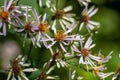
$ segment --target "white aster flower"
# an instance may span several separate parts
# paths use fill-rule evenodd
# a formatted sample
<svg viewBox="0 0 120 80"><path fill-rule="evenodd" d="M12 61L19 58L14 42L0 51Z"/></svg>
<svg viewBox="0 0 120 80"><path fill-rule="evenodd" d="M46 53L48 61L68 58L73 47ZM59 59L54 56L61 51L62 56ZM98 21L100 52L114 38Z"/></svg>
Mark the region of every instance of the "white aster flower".
<svg viewBox="0 0 120 80"><path fill-rule="evenodd" d="M96 63L100 64L105 63L109 61L111 58L111 56L113 52L112 50L108 55L104 57L104 54L103 56L99 50L98 56L101 57L101 61Z"/></svg>
<svg viewBox="0 0 120 80"><path fill-rule="evenodd" d="M120 66L118 66L117 70L114 74L112 78L112 80L119 80L120 74Z"/></svg>
<svg viewBox="0 0 120 80"><path fill-rule="evenodd" d="M45 45L47 45L46 41L51 41L51 39L49 35L46 33L48 32L50 27L47 23L46 18L46 12L43 16L41 20L40 18L42 17L38 16L38 15L35 9L32 11L34 16L35 22L35 26L36 30L35 31L37 34L37 42L36 43L38 47L41 47L40 42L42 41L46 48L47 46Z"/></svg>
<svg viewBox="0 0 120 80"><path fill-rule="evenodd" d="M24 62L25 59L20 57L23 57L21 55L17 57L13 62L11 66L11 68L8 75L7 80L29 80L25 74L23 73L26 72L32 72L38 70L35 68L30 68L22 69L22 67L26 67L27 65L27 67L31 64L27 63L29 64L25 63ZM20 58L21 58L21 59L20 60Z"/></svg>
<svg viewBox="0 0 120 80"><path fill-rule="evenodd" d="M99 27L99 23L91 20L90 19L98 10L99 9L94 7L96 6L92 6L88 11L88 7L85 7L85 8L82 13L81 16L81 20L82 22L79 27L79 30L81 30L84 25L85 24L88 31L91 32L91 30L95 30L94 29Z"/></svg>
<svg viewBox="0 0 120 80"><path fill-rule="evenodd" d="M79 0L77 1L81 4L80 5L88 6L88 2L89 3L92 1L90 0Z"/></svg>
<svg viewBox="0 0 120 80"><path fill-rule="evenodd" d="M98 76L99 77L104 80L104 79L113 74L114 74L114 72L104 73L101 71L108 69L103 65L95 67L93 69L94 74Z"/></svg>
<svg viewBox="0 0 120 80"><path fill-rule="evenodd" d="M80 57L79 62L79 64L85 64L87 69L87 72L89 68L88 67L89 64L92 68L97 66L96 65L94 62L95 61L102 61L100 60L101 58L102 57L92 55L90 51L90 50L96 45L91 43L93 42L91 37L90 36L83 47L83 43L79 43L81 44L81 49L80 50L75 46L73 46L73 51L78 52L76 53L80 53L76 55L79 57Z"/></svg>
<svg viewBox="0 0 120 80"><path fill-rule="evenodd" d="M55 75L56 76L52 76L50 75L51 71L52 71L54 70L54 66L50 67L50 68L46 70L44 69L40 74L38 78L38 79L35 80L59 80L59 76ZM46 64L45 63L45 65L46 65ZM45 68L45 67L44 66L44 68Z"/></svg>
<svg viewBox="0 0 120 80"><path fill-rule="evenodd" d="M2 35L6 36L7 32L7 25L9 25L10 28L10 25L9 24L11 24L15 26L17 26L15 22L10 19L13 19L18 20L16 19L20 17L18 16L22 16L24 14L16 13L14 12L19 11L20 11L20 6L15 6L14 4L14 0L10 0L9 2L6 0L4 0L4 6L0 8L0 29L2 29L2 32L0 32L0 35Z"/></svg>
<svg viewBox="0 0 120 80"><path fill-rule="evenodd" d="M30 38L34 46L36 46L36 42L35 44L36 40L33 34L34 34L35 30L37 30L35 25L34 25L33 21L29 21L28 18L29 17L28 14L29 16L28 12L28 8L27 6L26 11L25 22L18 18L17 19L19 22L19 26L23 26L22 27L18 27L13 29L17 32L24 33L24 40L23 45L24 47L27 37L29 37Z"/></svg>
<svg viewBox="0 0 120 80"><path fill-rule="evenodd" d="M52 11L54 15L53 14L52 20L54 20L53 23L52 30L54 30L56 28L57 20L61 26L61 28L65 31L70 28L68 27L75 21L73 17L74 16L76 15L72 13L70 13L68 12L72 10L72 6L68 6L62 9L56 9L56 8L54 5L52 9L51 7L51 11Z"/></svg>
<svg viewBox="0 0 120 80"><path fill-rule="evenodd" d="M62 59L62 54L58 51L56 51L53 56L52 59L49 60L49 62L51 66L56 65L58 68L63 67L68 67L68 64L64 61Z"/></svg>
<svg viewBox="0 0 120 80"><path fill-rule="evenodd" d="M47 45L48 47L46 48L49 48L53 46L54 44L58 42L59 44L59 45L63 51L63 52L67 52L67 51L64 46L68 46L69 45L71 41L80 41L80 38L76 36L79 36L76 34L72 35L68 35L69 33L73 31L76 27L77 24L75 23L73 23L67 31L59 30L57 31L56 29L54 30L55 38L52 38L52 40L53 40L51 44Z"/></svg>

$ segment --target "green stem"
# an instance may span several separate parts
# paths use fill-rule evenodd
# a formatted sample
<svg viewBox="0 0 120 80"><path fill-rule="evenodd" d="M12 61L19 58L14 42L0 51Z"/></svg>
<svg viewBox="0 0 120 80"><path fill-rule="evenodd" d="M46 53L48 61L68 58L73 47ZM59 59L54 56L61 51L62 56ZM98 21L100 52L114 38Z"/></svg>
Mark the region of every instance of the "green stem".
<svg viewBox="0 0 120 80"><path fill-rule="evenodd" d="M73 56L73 57L66 59L65 60L65 61L70 60L76 58L76 56Z"/></svg>
<svg viewBox="0 0 120 80"><path fill-rule="evenodd" d="M30 54L32 50L33 44L31 41L30 46L27 54L28 56L28 58L30 58Z"/></svg>

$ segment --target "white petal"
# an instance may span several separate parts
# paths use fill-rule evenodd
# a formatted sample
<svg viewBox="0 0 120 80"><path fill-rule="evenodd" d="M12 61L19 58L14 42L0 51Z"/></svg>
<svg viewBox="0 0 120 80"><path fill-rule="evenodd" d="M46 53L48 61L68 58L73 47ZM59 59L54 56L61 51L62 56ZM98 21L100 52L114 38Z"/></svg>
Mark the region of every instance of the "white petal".
<svg viewBox="0 0 120 80"><path fill-rule="evenodd" d="M95 56L90 54L89 57L94 60L99 61L97 62L101 61L101 59L100 61L101 57Z"/></svg>
<svg viewBox="0 0 120 80"><path fill-rule="evenodd" d="M76 27L78 25L74 22L67 31L64 32L64 34L67 34L74 30Z"/></svg>
<svg viewBox="0 0 120 80"><path fill-rule="evenodd" d="M49 48L53 46L57 41L54 41L49 45L46 47Z"/></svg>
<svg viewBox="0 0 120 80"><path fill-rule="evenodd" d="M61 44L63 43L59 43L60 46L64 52L67 52L63 45Z"/></svg>
<svg viewBox="0 0 120 80"><path fill-rule="evenodd" d="M92 39L93 38L89 37L85 44L84 48L89 49L89 48L92 43Z"/></svg>
<svg viewBox="0 0 120 80"><path fill-rule="evenodd" d="M10 0L7 6L7 9L8 11L13 2L13 0Z"/></svg>
<svg viewBox="0 0 120 80"><path fill-rule="evenodd" d="M56 20L53 21L52 29L56 35Z"/></svg>
<svg viewBox="0 0 120 80"><path fill-rule="evenodd" d="M43 16L42 23L44 23L46 19L46 14L47 16L46 12Z"/></svg>
<svg viewBox="0 0 120 80"><path fill-rule="evenodd" d="M19 75L17 76L18 80L22 80L20 76Z"/></svg>
<svg viewBox="0 0 120 80"><path fill-rule="evenodd" d="M34 7L34 10L32 12L35 19L37 23L41 23L39 21L39 19L36 9Z"/></svg>
<svg viewBox="0 0 120 80"><path fill-rule="evenodd" d="M79 60L79 64L82 64L80 63L84 64L83 57L82 55Z"/></svg>
<svg viewBox="0 0 120 80"><path fill-rule="evenodd" d="M107 73L103 73L101 72L97 75L102 79L104 79L109 76L115 73L113 72Z"/></svg>
<svg viewBox="0 0 120 80"><path fill-rule="evenodd" d="M42 7L42 0L39 0L39 6Z"/></svg>
<svg viewBox="0 0 120 80"><path fill-rule="evenodd" d="M60 21L59 19L59 22L63 30L66 31L66 29L64 24L61 19Z"/></svg>
<svg viewBox="0 0 120 80"><path fill-rule="evenodd" d="M56 64L59 69L60 67L60 65L57 61Z"/></svg>
<svg viewBox="0 0 120 80"><path fill-rule="evenodd" d="M71 11L72 10L72 6L68 6L63 9L65 13L66 12Z"/></svg>
<svg viewBox="0 0 120 80"><path fill-rule="evenodd" d="M118 72L116 73L115 73L112 79L112 80L116 80L116 79L119 75L120 73Z"/></svg>
<svg viewBox="0 0 120 80"><path fill-rule="evenodd" d="M94 11L95 6L94 6L90 7L90 8L87 13L88 16L91 12L92 14L93 9ZM86 6L86 8L87 8L87 7Z"/></svg>
<svg viewBox="0 0 120 80"><path fill-rule="evenodd" d="M4 11L7 11L7 0L4 0Z"/></svg>
<svg viewBox="0 0 120 80"><path fill-rule="evenodd" d="M23 69L24 72L30 72L37 71L39 69L33 68L26 68L28 69Z"/></svg>
<svg viewBox="0 0 120 80"><path fill-rule="evenodd" d="M29 80L23 72L21 71L20 77L21 76L23 80Z"/></svg>
<svg viewBox="0 0 120 80"><path fill-rule="evenodd" d="M91 21L91 20L87 23L93 24L91 25L99 26L101 24L99 22Z"/></svg>
<svg viewBox="0 0 120 80"><path fill-rule="evenodd" d="M89 15L90 17L97 13L98 9L98 8L94 9Z"/></svg>
<svg viewBox="0 0 120 80"><path fill-rule="evenodd" d="M81 30L84 25L84 22L82 22L79 27L79 32Z"/></svg>
<svg viewBox="0 0 120 80"><path fill-rule="evenodd" d="M28 7L26 7L26 22L28 22Z"/></svg>
<svg viewBox="0 0 120 80"><path fill-rule="evenodd" d="M54 66L50 68L46 73L47 74L48 74L53 70L56 68Z"/></svg>
<svg viewBox="0 0 120 80"><path fill-rule="evenodd" d="M6 36L6 23L4 23L3 26L3 35Z"/></svg>
<svg viewBox="0 0 120 80"><path fill-rule="evenodd" d="M97 44L93 44L88 48L91 49Z"/></svg>
<svg viewBox="0 0 120 80"><path fill-rule="evenodd" d="M11 78L13 71L12 73L12 69L11 68L8 74L8 76L6 80L10 80L10 76Z"/></svg>
<svg viewBox="0 0 120 80"><path fill-rule="evenodd" d="M27 32L24 36L23 46L24 48L26 40L27 36Z"/></svg>

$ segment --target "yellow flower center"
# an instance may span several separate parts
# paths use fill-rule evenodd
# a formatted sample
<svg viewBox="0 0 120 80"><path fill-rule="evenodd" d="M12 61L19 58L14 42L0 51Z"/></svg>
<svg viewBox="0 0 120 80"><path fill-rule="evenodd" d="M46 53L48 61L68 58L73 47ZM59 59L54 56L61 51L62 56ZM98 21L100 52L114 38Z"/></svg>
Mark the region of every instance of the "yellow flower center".
<svg viewBox="0 0 120 80"><path fill-rule="evenodd" d="M59 31L58 30L55 36L55 39L58 41L63 41L66 36L65 33L64 35L62 30Z"/></svg>
<svg viewBox="0 0 120 80"><path fill-rule="evenodd" d="M40 31L45 32L47 32L49 29L47 24L47 20L46 22L39 24L39 26L38 26Z"/></svg>
<svg viewBox="0 0 120 80"><path fill-rule="evenodd" d="M4 20L2 21L7 21L9 16L9 12L5 11L1 11L3 12L0 12L0 19Z"/></svg>
<svg viewBox="0 0 120 80"><path fill-rule="evenodd" d="M83 48L81 51L81 54L84 56L88 56L90 53L91 52L87 49Z"/></svg>

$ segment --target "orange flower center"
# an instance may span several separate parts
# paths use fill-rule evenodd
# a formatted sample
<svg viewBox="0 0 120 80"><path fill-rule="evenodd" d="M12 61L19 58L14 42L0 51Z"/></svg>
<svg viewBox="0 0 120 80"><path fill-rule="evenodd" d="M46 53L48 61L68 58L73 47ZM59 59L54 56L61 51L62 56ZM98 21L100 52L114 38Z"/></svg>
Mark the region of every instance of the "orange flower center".
<svg viewBox="0 0 120 80"><path fill-rule="evenodd" d="M0 19L4 20L2 21L7 21L9 16L9 12L5 11L1 11L3 12L0 12Z"/></svg>
<svg viewBox="0 0 120 80"><path fill-rule="evenodd" d="M55 14L55 16L57 19L61 19L63 16L65 12L63 11L65 10L57 10Z"/></svg>
<svg viewBox="0 0 120 80"><path fill-rule="evenodd" d="M38 26L40 31L45 32L47 32L49 29L47 25L47 22L39 24L39 26Z"/></svg>
<svg viewBox="0 0 120 80"><path fill-rule="evenodd" d="M120 66L118 66L117 71L118 72L120 73Z"/></svg>
<svg viewBox="0 0 120 80"><path fill-rule="evenodd" d="M53 56L53 60L61 59L61 54L58 52L56 52Z"/></svg>
<svg viewBox="0 0 120 80"><path fill-rule="evenodd" d="M91 52L87 49L83 48L81 51L81 54L85 56L88 56L90 53Z"/></svg>
<svg viewBox="0 0 120 80"><path fill-rule="evenodd" d="M17 63L19 63L18 59L15 59L13 63L13 64L12 68L14 73L16 74L14 75L19 75L21 71L22 70L20 65Z"/></svg>
<svg viewBox="0 0 120 80"><path fill-rule="evenodd" d="M46 72L42 72L40 75L38 80L47 80L47 76Z"/></svg>
<svg viewBox="0 0 120 80"><path fill-rule="evenodd" d="M84 22L88 23L88 22L90 19L91 18L87 15L82 15L81 20Z"/></svg>
<svg viewBox="0 0 120 80"><path fill-rule="evenodd" d="M31 29L31 24L30 26L31 22L30 22L26 24L25 29L27 32L32 32Z"/></svg>
<svg viewBox="0 0 120 80"><path fill-rule="evenodd" d="M60 30L59 32L58 30L56 36L55 34L55 39L58 41L63 41L66 36L66 35L62 33L64 32Z"/></svg>

